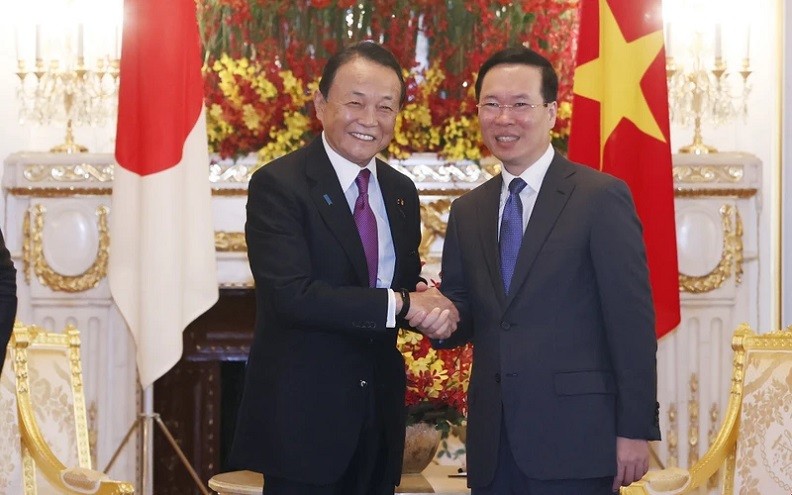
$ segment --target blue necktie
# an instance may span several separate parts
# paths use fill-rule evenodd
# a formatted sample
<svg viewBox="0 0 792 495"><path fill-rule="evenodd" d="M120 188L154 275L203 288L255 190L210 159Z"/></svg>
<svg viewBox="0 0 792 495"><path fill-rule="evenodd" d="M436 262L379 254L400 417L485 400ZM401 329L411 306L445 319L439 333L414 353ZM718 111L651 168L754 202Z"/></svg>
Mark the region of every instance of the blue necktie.
<svg viewBox="0 0 792 495"><path fill-rule="evenodd" d="M509 185L509 194L502 213L499 241L501 261L501 273L506 294L508 294L523 235L523 206L519 194L527 184L522 178L514 178Z"/></svg>

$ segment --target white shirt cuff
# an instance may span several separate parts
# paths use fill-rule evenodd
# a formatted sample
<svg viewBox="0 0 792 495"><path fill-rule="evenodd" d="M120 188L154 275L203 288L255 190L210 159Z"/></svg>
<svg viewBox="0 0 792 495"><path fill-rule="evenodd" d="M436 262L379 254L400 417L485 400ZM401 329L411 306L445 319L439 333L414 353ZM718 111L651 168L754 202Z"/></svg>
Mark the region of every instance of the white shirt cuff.
<svg viewBox="0 0 792 495"><path fill-rule="evenodd" d="M388 303L386 324L386 328L395 328L396 326L395 307L396 309L395 293L393 289L388 289Z"/></svg>

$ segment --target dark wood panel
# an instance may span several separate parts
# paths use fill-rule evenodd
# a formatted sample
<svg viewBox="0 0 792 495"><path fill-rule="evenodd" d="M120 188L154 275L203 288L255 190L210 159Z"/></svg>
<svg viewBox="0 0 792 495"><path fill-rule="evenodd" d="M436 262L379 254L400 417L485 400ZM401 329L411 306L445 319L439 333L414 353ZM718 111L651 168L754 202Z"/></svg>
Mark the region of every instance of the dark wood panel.
<svg viewBox="0 0 792 495"><path fill-rule="evenodd" d="M223 462L232 438L239 396L241 392L244 363L247 357L252 339L255 314L255 303L253 290L222 290L218 303L187 327L184 334L184 350L182 358L175 367L154 384L154 407L203 481L223 470ZM200 494L186 469L161 432L155 427L154 450L154 492L160 495Z"/></svg>

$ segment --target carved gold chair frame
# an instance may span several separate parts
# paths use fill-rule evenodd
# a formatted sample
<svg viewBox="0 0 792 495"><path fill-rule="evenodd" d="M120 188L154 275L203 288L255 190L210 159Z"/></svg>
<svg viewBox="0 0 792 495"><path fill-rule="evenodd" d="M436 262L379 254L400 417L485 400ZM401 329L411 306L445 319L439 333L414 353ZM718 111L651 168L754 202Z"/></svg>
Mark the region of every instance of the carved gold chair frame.
<svg viewBox="0 0 792 495"><path fill-rule="evenodd" d="M62 493L71 494L121 495L134 493L134 487L129 483L111 480L103 473L91 469L91 461L80 353L80 335L77 329L69 325L64 333L48 333L35 326L26 326L17 322L13 332L9 349L13 354L19 422L25 495L37 494L37 471L41 473L48 483ZM31 362L32 354L43 350L50 351L68 361L69 379L72 397L72 407L71 416L74 421L77 455L79 466L67 466L56 456L41 429L37 419L35 399L31 397Z"/></svg>
<svg viewBox="0 0 792 495"><path fill-rule="evenodd" d="M734 353L728 405L720 430L706 453L690 469L671 468L650 472L641 480L621 489L621 495L671 495L697 493L700 488L708 488L720 484L721 494L730 495L754 486L745 493L766 493L769 486L781 491L772 493L790 493L789 480L782 480L778 473L786 468L772 462L758 463L757 458L775 459L778 455L778 441L772 442L768 440L776 436L784 437L789 434L792 417L786 418L792 393L792 327L766 334L755 334L747 324L742 324L735 331L731 342ZM765 438L767 447L757 446ZM757 397L766 397L760 401L752 401ZM768 452L758 452L759 448ZM745 402L750 397L751 403Z"/></svg>

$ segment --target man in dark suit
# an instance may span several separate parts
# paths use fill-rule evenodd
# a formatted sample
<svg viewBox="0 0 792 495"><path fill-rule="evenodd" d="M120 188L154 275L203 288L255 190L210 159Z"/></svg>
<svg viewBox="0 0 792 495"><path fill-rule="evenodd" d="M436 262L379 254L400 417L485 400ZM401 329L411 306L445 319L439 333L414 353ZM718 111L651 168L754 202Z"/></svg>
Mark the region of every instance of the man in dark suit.
<svg viewBox="0 0 792 495"><path fill-rule="evenodd" d="M2 346L2 354L0 357L0 373L2 370L6 348L13 329L17 308L16 281L16 271L8 250L5 245L4 239L1 231L0 233L0 346Z"/></svg>
<svg viewBox="0 0 792 495"><path fill-rule="evenodd" d="M419 282L420 215L418 194L412 181L375 157L392 140L397 113L406 95L400 66L391 53L375 43L362 42L343 49L327 62L314 102L324 133L304 148L272 162L254 173L249 185L246 231L249 260L256 284L257 316L254 340L247 365L245 385L229 465L264 473L264 495L392 495L400 476L404 436L405 373L403 360L396 347L397 325L413 319L427 336L446 339L455 328L459 313L441 293Z"/></svg>
<svg viewBox="0 0 792 495"><path fill-rule="evenodd" d="M483 141L502 164L502 173L452 203L442 261L442 290L456 305L461 315L458 332L438 345L451 347L469 339L474 343L474 361L470 387L467 443L469 480L474 495L579 495L608 493L641 477L648 468L648 440L659 438L656 398L656 348L654 316L641 228L628 187L617 178L568 161L552 148L550 132L556 122L558 78L549 61L526 47L500 50L482 65L475 85Z"/></svg>

